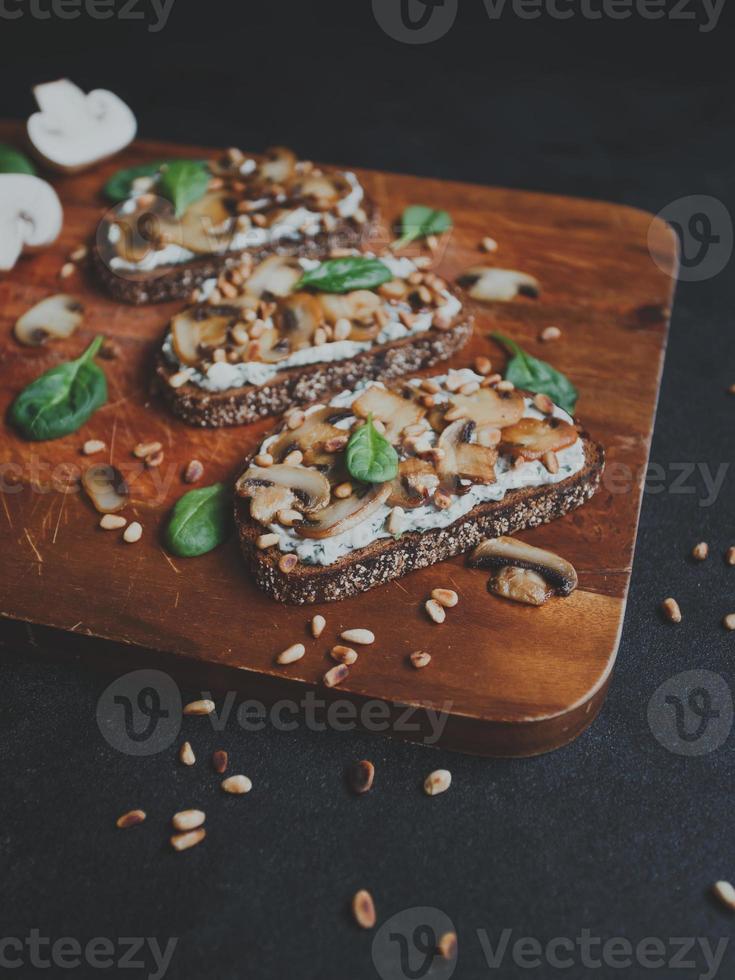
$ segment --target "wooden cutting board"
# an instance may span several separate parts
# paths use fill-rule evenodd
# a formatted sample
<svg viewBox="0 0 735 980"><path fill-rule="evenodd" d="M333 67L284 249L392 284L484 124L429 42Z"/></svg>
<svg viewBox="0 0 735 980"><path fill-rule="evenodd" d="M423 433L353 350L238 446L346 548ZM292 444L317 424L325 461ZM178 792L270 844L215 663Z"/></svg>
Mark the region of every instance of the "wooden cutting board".
<svg viewBox="0 0 735 980"><path fill-rule="evenodd" d="M541 297L477 307L475 337L451 365L466 366L481 352L501 369L506 357L486 335L499 329L566 373L581 391L577 414L608 453L603 485L591 503L563 519L521 535L529 542L559 552L577 567L581 586L570 598L530 609L488 596L485 573L467 568L463 557L413 574L354 599L315 607L282 607L258 591L246 574L234 538L211 554L190 560L169 557L160 545L162 521L182 492L181 469L192 457L204 461L206 483L233 480L243 459L273 422L242 428L201 431L176 420L149 392L151 359L175 304L140 307L119 306L102 294L87 271L61 281L58 274L71 249L91 239L106 206L99 189L114 170L160 157L208 155L203 149L141 141L113 161L83 175L52 178L65 209L61 240L45 252L25 259L0 280L0 397L3 417L16 392L44 370L80 352L98 332L119 345L119 358L103 363L110 389L109 401L78 433L52 443L26 444L5 423L0 434L3 488L0 498L0 616L75 634L50 633L53 649L85 648L95 661L118 669L163 661L174 671L257 697L301 696L311 687L324 697L348 698L360 708L371 698L398 705L449 710L441 744L464 751L502 756L539 754L572 740L591 722L604 701L619 640L666 339L677 258L675 235L642 211L610 204L356 169L389 223L411 202L449 210L456 228L443 245L438 271L451 279L477 261L533 274L542 285ZM64 489L66 471L86 464L79 447L90 437L106 441L108 458L130 478L134 514L144 527L143 539L134 546L97 527L99 518L80 491ZM85 323L73 339L38 349L21 348L12 337L13 321L36 301L57 291L72 292L86 307ZM342 629L357 626L373 629L378 641L363 652L345 684L329 694L320 682L331 663L326 653ZM433 625L423 611L423 602L436 585L456 588L461 600L443 625ZM130 453L135 443L161 440L166 458L160 470L144 471ZM303 639L307 656L287 669L274 666L274 654ZM321 640L308 639L307 622L318 611L328 622ZM418 672L406 659L417 648L432 653L431 666ZM562 339L543 345L537 338L548 324L562 327ZM498 252L484 257L478 243L488 234L498 241ZM3 124L0 140L20 140L17 124Z"/></svg>

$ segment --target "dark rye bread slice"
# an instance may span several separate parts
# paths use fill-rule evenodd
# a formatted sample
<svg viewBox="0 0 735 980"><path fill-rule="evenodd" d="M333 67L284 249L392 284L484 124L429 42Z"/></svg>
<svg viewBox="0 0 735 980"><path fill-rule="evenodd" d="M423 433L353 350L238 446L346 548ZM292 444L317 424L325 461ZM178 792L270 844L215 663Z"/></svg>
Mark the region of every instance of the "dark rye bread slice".
<svg viewBox="0 0 735 980"><path fill-rule="evenodd" d="M358 227L349 218L339 220L332 231L294 241L282 240L279 244L217 254L199 256L184 262L160 267L150 271L115 270L109 265L114 253L111 245L106 245L104 222L91 251L92 268L105 289L115 300L136 305L164 302L179 299L188 299L194 289L210 278L216 278L229 267L236 266L244 253L249 253L257 263L270 255L297 255L301 257L323 258L333 248L359 248L370 241L377 226L379 209L367 196L363 199L362 206L367 215L367 221Z"/></svg>
<svg viewBox="0 0 735 980"><path fill-rule="evenodd" d="M167 360L162 351L157 354L155 371L163 397L175 414L191 425L213 427L248 424L266 416L282 414L295 405L304 405L341 390L352 389L359 380L389 381L432 366L452 356L465 345L472 333L472 317L462 311L444 331L435 328L360 352L350 359L289 368L279 373L262 386L250 385L218 392L209 392L190 382L174 389L168 381L179 369Z"/></svg>
<svg viewBox="0 0 735 980"><path fill-rule="evenodd" d="M340 600L473 549L484 539L507 535L549 522L564 515L585 503L598 489L604 467L604 449L584 433L585 465L578 473L555 484L510 490L501 501L480 503L467 514L445 527L404 533L399 539L381 538L327 566L299 564L288 574L281 572L277 564L283 553L275 546L262 551L256 547L256 539L267 530L250 518L248 500L236 497L235 518L242 552L258 586L277 601L298 605Z"/></svg>

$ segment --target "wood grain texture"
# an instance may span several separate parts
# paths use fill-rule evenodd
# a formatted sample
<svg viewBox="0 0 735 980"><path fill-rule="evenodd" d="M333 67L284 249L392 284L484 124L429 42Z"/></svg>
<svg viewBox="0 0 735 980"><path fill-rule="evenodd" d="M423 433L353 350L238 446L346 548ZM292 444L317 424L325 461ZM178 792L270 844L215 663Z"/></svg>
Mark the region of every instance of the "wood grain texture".
<svg viewBox="0 0 735 980"><path fill-rule="evenodd" d="M579 569L580 587L571 597L531 610L487 596L485 573L469 569L462 558L429 568L350 600L306 609L280 606L260 593L248 578L234 538L214 552L193 561L168 557L161 546L162 520L185 488L180 475L188 459L199 458L205 465L204 483L234 479L241 461L273 423L268 420L242 429L199 430L178 422L150 392L151 363L165 323L177 304L131 307L113 303L84 272L62 281L57 275L70 250L91 237L106 207L99 188L116 168L163 156L203 154L203 149L142 142L90 173L53 179L66 211L62 237L50 250L24 259L0 281L0 395L3 417L16 392L44 370L80 351L99 332L118 343L120 357L103 363L110 389L109 401L79 433L51 443L27 444L5 424L1 432L2 492L0 496L0 615L106 641L82 644L102 664L152 662L153 652L174 667L196 668L222 686L245 686L252 696L289 696L317 686L330 663L326 653L342 628L372 627L378 642L364 652L337 694L360 702L373 698L428 707L450 706L443 745L488 755L531 755L569 742L591 722L603 702L618 645L664 352L677 258L675 236L660 222L650 234L659 266L648 251L651 215L618 205L356 170L390 222L410 203L430 203L451 212L456 228L442 248L438 270L451 279L477 261L533 274L541 281L541 297L475 308L475 337L451 364L466 367L481 352L501 368L505 357L486 334L499 329L570 376L581 392L577 413L592 436L605 446L608 462L602 488L591 502L566 518L522 535L534 544L559 551ZM106 441L108 458L129 477L133 502L127 513L144 524L143 541L132 546L97 528L98 516L78 490L63 492L66 474L86 465L79 448L88 437ZM58 290L80 297L86 308L85 324L74 338L39 349L20 348L10 333L15 319L34 302ZM461 601L441 627L428 621L422 601L438 585L457 589ZM148 471L130 454L136 442L161 440L166 456L160 469ZM274 666L274 655L303 638L308 654L286 669ZM431 666L417 672L406 659L415 648L432 652ZM320 640L308 639L307 621L321 611L328 623ZM538 333L550 323L562 327L562 340L544 345ZM498 252L484 257L477 246L486 234L499 241ZM0 140L14 141L18 126L2 124Z"/></svg>

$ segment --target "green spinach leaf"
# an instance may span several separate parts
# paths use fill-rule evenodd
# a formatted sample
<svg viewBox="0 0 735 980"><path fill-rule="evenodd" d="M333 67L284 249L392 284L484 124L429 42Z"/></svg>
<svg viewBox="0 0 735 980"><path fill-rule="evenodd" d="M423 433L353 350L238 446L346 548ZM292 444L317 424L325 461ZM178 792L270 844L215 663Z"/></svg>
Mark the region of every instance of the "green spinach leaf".
<svg viewBox="0 0 735 980"><path fill-rule="evenodd" d="M536 358L526 352L513 340L497 332L492 332L491 337L501 344L513 355L507 366L505 377L517 387L537 393L544 393L569 414L573 414L578 396L578 391L565 375L546 362Z"/></svg>
<svg viewBox="0 0 735 980"><path fill-rule="evenodd" d="M230 493L224 484L218 483L210 486L190 491L182 496L175 504L165 532L166 547L174 554L181 557L194 557L207 553L222 543L228 535L231 504Z"/></svg>
<svg viewBox="0 0 735 980"><path fill-rule="evenodd" d="M0 173L20 173L36 175L36 169L30 160L18 149L10 145L0 143Z"/></svg>
<svg viewBox="0 0 735 980"><path fill-rule="evenodd" d="M13 423L27 439L37 441L56 439L77 431L107 399L107 385L104 373L93 360L104 339L99 335L78 359L63 363L51 369L29 384L16 398L11 408L10 416Z"/></svg>
<svg viewBox="0 0 735 980"><path fill-rule="evenodd" d="M374 288L392 279L393 275L386 265L374 258L355 256L326 260L312 270L305 272L294 289L312 288L331 293L345 293L353 290Z"/></svg>
<svg viewBox="0 0 735 980"><path fill-rule="evenodd" d="M404 210L401 221L402 236L392 244L394 249L401 248L418 238L424 238L430 235L438 235L452 228L452 219L448 212L441 210L436 210L424 205L411 205Z"/></svg>
<svg viewBox="0 0 735 980"><path fill-rule="evenodd" d="M162 167L171 161L159 160L120 170L113 174L105 184L103 190L104 194L113 202L120 202L130 197L133 190L133 182L140 177L154 177L160 172Z"/></svg>
<svg viewBox="0 0 735 980"><path fill-rule="evenodd" d="M180 217L186 210L188 206L203 197L208 188L210 180L210 174L205 164L199 161L191 160L175 160L166 164L162 170L158 188L162 196L171 201L174 206L176 216Z"/></svg>
<svg viewBox="0 0 735 980"><path fill-rule="evenodd" d="M346 465L351 476L360 481L370 483L383 483L396 478L398 471L398 455L391 443L374 427L371 413L365 424L360 427L351 435L346 448Z"/></svg>

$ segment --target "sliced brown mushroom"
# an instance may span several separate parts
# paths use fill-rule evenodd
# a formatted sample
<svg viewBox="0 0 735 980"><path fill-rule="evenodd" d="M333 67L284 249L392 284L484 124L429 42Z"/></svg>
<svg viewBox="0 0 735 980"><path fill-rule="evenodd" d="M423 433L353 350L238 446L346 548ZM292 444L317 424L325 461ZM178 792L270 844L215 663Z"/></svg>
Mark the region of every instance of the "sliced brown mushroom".
<svg viewBox="0 0 735 980"><path fill-rule="evenodd" d="M31 346L42 345L48 338L67 338L75 332L83 320L84 309L81 303L70 295L58 294L43 299L28 310L16 321L14 329L15 337L20 343Z"/></svg>
<svg viewBox="0 0 735 980"><path fill-rule="evenodd" d="M298 260L294 257L271 255L256 266L245 285L247 292L259 298L271 296L287 296L302 276L303 270Z"/></svg>
<svg viewBox="0 0 735 980"><path fill-rule="evenodd" d="M388 506L393 507L399 506L405 509L411 509L424 505L429 501L439 484L439 477L435 468L429 461L420 459L416 457L411 457L400 461L398 475L390 484L391 492L387 502Z"/></svg>
<svg viewBox="0 0 735 980"><path fill-rule="evenodd" d="M463 288L468 289L470 296L474 299L482 301L510 301L518 295L535 298L540 294L540 284L533 276L517 271L478 265L470 268L457 279L457 283Z"/></svg>
<svg viewBox="0 0 735 980"><path fill-rule="evenodd" d="M267 451L278 464L290 452L297 449L303 451L306 465L315 465L319 454L331 451L324 448L332 439L346 440L348 435L345 431L336 427L335 422L350 415L352 410L338 408L334 406L326 406L307 414L302 424L294 429L285 428L278 437L269 446Z"/></svg>
<svg viewBox="0 0 735 980"><path fill-rule="evenodd" d="M508 536L503 536L493 539L488 539L477 546L470 556L470 564L475 567L496 569L511 565L518 568L529 569L539 574L554 587L559 594L568 595L577 587L578 581L577 573L571 563L552 552L532 546L518 539Z"/></svg>
<svg viewBox="0 0 735 980"><path fill-rule="evenodd" d="M261 487L253 492L250 505L250 514L253 519L264 525L271 524L275 519L279 511L292 508L296 500L294 493L288 487L276 485L270 485Z"/></svg>
<svg viewBox="0 0 735 980"><path fill-rule="evenodd" d="M538 573L529 569L510 566L503 566L494 573L488 581L488 590L504 598L529 605L540 606L544 604L554 591L547 581Z"/></svg>
<svg viewBox="0 0 735 980"><path fill-rule="evenodd" d="M450 407L461 413L463 418L473 421L478 424L489 425L500 428L512 425L522 419L525 408L524 398L518 390L500 391L494 388L482 388L470 395L453 395L450 401Z"/></svg>
<svg viewBox="0 0 735 980"><path fill-rule="evenodd" d="M314 211L327 211L333 208L339 200L350 193L351 187L344 175L337 173L332 174L310 174L293 184L291 190L295 198L302 200L308 209Z"/></svg>
<svg viewBox="0 0 735 980"><path fill-rule="evenodd" d="M348 339L358 342L372 340L380 333L381 325L375 317L377 312L383 305L383 301L378 294L369 290L355 290L345 294L319 294L318 299L324 313L324 320L333 327L341 319L347 319L352 326Z"/></svg>
<svg viewBox="0 0 735 980"><path fill-rule="evenodd" d="M103 514L117 512L124 508L128 502L129 494L127 483L118 469L108 464L96 464L87 468L82 475L82 485L97 511Z"/></svg>
<svg viewBox="0 0 735 980"><path fill-rule="evenodd" d="M293 351L312 346L315 332L323 322L323 311L316 297L308 292L298 292L291 295L280 303L275 315L276 324L283 338L288 340L289 348Z"/></svg>
<svg viewBox="0 0 735 980"><path fill-rule="evenodd" d="M126 212L127 202L118 206L107 221L107 227L109 234L115 229L116 239L111 247L115 255L127 263L139 263L151 253L170 243L181 244L181 235L178 223L174 218L172 204L157 196L149 205L148 196L135 199L135 211Z"/></svg>
<svg viewBox="0 0 735 980"><path fill-rule="evenodd" d="M281 335L275 327L268 327L251 346L249 353L250 360L258 360L267 363L277 363L288 357L291 351L289 340Z"/></svg>
<svg viewBox="0 0 735 980"><path fill-rule="evenodd" d="M302 466L294 466L283 464L277 464L266 467L252 466L237 480L236 491L239 496L256 498L264 488L278 487L287 489L293 498L287 506L307 512L318 511L328 504L330 497L330 485L326 478L316 470Z"/></svg>
<svg viewBox="0 0 735 980"><path fill-rule="evenodd" d="M359 525L374 513L389 497L391 490L390 483L372 485L361 493L355 492L349 497L337 500L298 525L296 530L300 537L320 539L334 536L345 532Z"/></svg>
<svg viewBox="0 0 735 980"><path fill-rule="evenodd" d="M222 346L227 342L228 330L238 311L220 307L193 306L185 309L173 317L171 324L172 341L174 350L181 363L192 366L199 364L205 352Z"/></svg>
<svg viewBox="0 0 735 980"><path fill-rule="evenodd" d="M386 428L385 436L393 444L398 443L402 432L406 426L417 423L426 413L426 409L412 398L405 398L387 389L374 385L369 388L356 399L352 406L353 413L360 418L366 418L371 414L385 424Z"/></svg>
<svg viewBox="0 0 735 980"><path fill-rule="evenodd" d="M469 442L477 424L471 420L461 419L450 424L443 432L438 441L438 448L443 451L438 466L438 472L444 484L449 483L449 489L455 489L457 479L467 479L476 484L491 484L496 482L495 465L498 455L496 449L482 446Z"/></svg>
<svg viewBox="0 0 735 980"><path fill-rule="evenodd" d="M255 181L261 180L269 183L282 184L289 180L295 172L297 159L293 151L286 147L276 146L266 150L264 160L258 164L255 173Z"/></svg>
<svg viewBox="0 0 735 980"><path fill-rule="evenodd" d="M578 440L578 434L573 425L556 417L540 419L524 417L513 425L503 429L500 447L501 452L527 460L539 459L549 452L555 452L572 445Z"/></svg>

